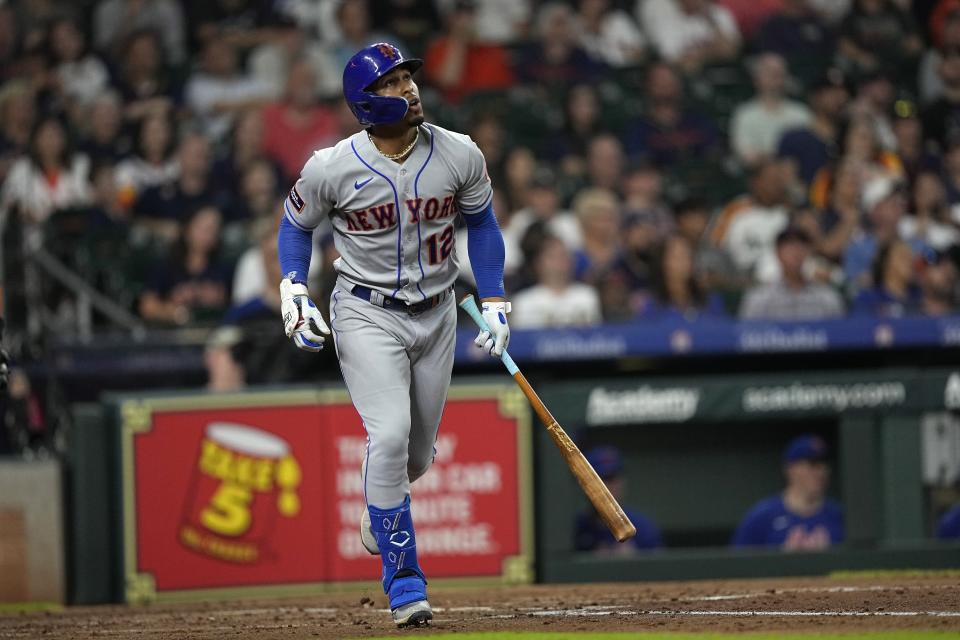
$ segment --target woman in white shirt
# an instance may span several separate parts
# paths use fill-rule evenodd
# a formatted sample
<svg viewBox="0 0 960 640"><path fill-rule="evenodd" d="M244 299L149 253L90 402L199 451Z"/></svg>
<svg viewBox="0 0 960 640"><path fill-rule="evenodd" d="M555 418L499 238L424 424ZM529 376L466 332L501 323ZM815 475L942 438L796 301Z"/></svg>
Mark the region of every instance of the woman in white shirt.
<svg viewBox="0 0 960 640"><path fill-rule="evenodd" d="M585 284L573 281L573 261L569 250L562 240L548 234L543 240L535 259L534 269L537 277L537 284L521 291L512 297L511 325L515 328L535 328L587 326L601 323L601 308L599 296L594 288Z"/></svg>
<svg viewBox="0 0 960 640"><path fill-rule="evenodd" d="M90 196L89 162L85 155L74 154L68 142L64 125L55 117L46 117L38 122L31 137L29 155L16 161L11 168L0 194L0 218L4 218L11 212L19 212L26 223L43 223L55 210L88 204Z"/></svg>
<svg viewBox="0 0 960 640"><path fill-rule="evenodd" d="M155 113L142 120L137 136L135 154L118 163L116 169L116 179L121 201L127 207L132 206L138 195L149 188L175 181L179 175L179 166L174 157L175 139L172 123L166 114Z"/></svg>

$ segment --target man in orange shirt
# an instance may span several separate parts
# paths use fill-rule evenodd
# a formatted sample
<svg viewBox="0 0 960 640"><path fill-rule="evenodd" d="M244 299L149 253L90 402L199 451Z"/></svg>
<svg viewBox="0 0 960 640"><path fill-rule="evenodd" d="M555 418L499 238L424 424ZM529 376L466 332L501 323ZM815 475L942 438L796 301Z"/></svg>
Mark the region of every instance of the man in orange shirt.
<svg viewBox="0 0 960 640"><path fill-rule="evenodd" d="M458 102L472 92L507 89L515 83L508 53L504 48L496 44L479 42L476 35L475 22L475 0L458 0L446 20L446 33L431 44L425 56L425 72L429 81L441 91L445 100L449 102Z"/></svg>

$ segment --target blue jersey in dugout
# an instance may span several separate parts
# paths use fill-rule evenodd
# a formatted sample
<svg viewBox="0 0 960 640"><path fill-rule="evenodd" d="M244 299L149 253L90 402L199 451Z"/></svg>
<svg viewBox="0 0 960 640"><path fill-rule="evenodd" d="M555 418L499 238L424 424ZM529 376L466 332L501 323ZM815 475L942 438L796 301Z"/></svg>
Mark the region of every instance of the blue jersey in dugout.
<svg viewBox="0 0 960 640"><path fill-rule="evenodd" d="M762 546L774 546L789 550L798 549L823 549L842 542L844 538L843 511L841 505L827 498L818 512L810 516L802 517L788 510L785 505L782 496L776 495L761 501L748 512L736 530L732 543L733 547Z"/></svg>

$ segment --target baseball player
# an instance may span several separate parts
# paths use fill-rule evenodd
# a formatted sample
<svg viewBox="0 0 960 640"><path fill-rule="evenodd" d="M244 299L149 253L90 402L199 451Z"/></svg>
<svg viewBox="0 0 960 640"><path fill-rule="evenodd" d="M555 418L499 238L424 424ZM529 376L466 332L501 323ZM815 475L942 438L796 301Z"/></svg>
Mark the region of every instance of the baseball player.
<svg viewBox="0 0 960 640"><path fill-rule="evenodd" d="M760 501L744 516L735 533L732 543L733 547L774 546L788 551L807 550L822 550L842 542L844 538L843 510L840 504L825 496L829 477L827 461L827 445L819 436L808 434L794 438L786 445L782 458L787 484L783 492Z"/></svg>
<svg viewBox="0 0 960 640"><path fill-rule="evenodd" d="M300 349L319 352L331 330L344 381L368 436L362 472L366 509L361 524L361 540L367 550L382 557L382 584L397 626L424 624L432 618L424 573L418 562L409 493L410 483L424 474L432 463L438 428L450 381L455 344L456 308L452 286L458 271L454 240L456 216L461 215L468 230L468 250L485 318L493 333L479 333L475 344L498 358L507 346L510 334L506 316L510 309L503 290L504 244L491 206L492 190L482 154L471 138L426 123L413 73L423 64L419 59L406 58L393 44L381 43L366 47L351 58L343 71L343 91L347 103L365 130L311 155L284 203L285 213L278 232L279 259L285 276L280 285L285 332ZM311 231L325 218L330 220L340 258L334 263L339 277L331 297L329 328L309 296L306 280L311 252Z"/></svg>

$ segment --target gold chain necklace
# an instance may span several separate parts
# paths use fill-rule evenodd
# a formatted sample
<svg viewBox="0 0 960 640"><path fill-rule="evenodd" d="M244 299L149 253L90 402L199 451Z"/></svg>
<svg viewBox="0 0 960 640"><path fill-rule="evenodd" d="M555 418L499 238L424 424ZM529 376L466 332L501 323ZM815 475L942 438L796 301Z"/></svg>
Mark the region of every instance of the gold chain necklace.
<svg viewBox="0 0 960 640"><path fill-rule="evenodd" d="M409 145L398 153L394 154L389 154L382 151L373 139L369 131L367 131L368 138L377 151L386 158L393 161L401 159L408 155L410 153L417 143L419 138L419 128L417 128L415 137Z"/></svg>

